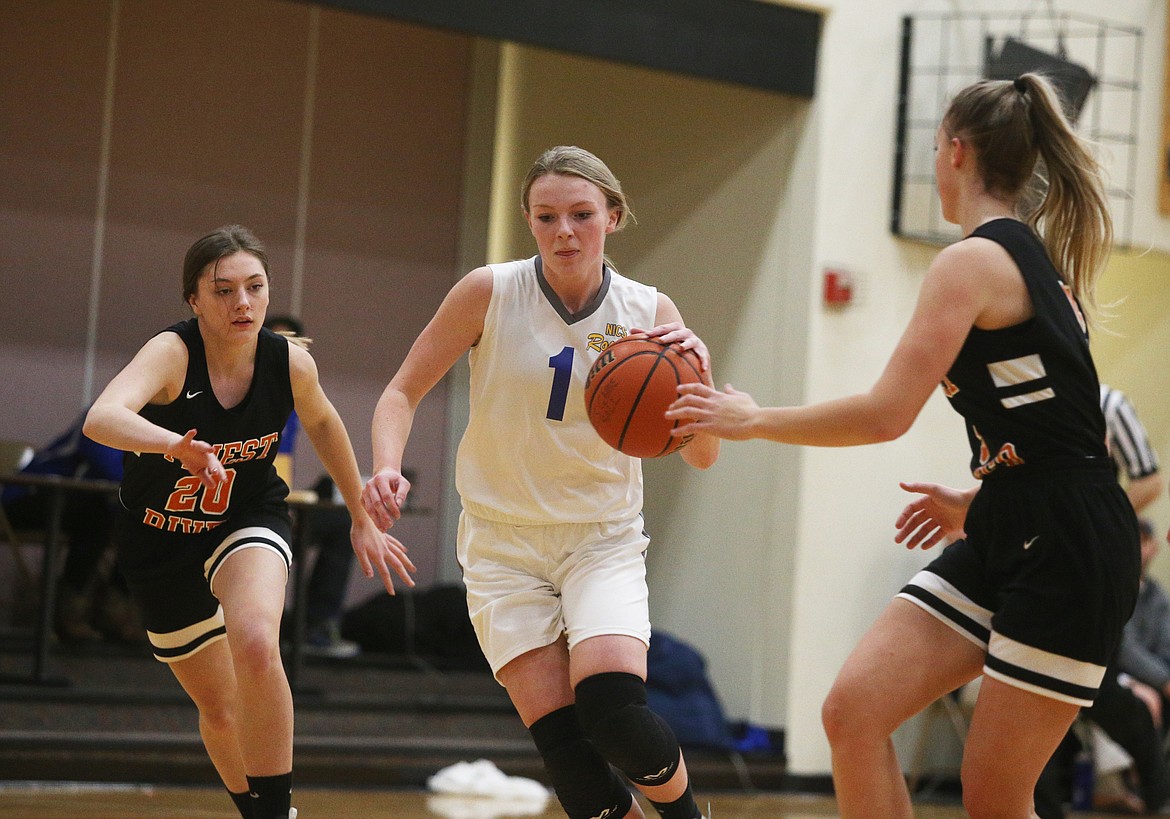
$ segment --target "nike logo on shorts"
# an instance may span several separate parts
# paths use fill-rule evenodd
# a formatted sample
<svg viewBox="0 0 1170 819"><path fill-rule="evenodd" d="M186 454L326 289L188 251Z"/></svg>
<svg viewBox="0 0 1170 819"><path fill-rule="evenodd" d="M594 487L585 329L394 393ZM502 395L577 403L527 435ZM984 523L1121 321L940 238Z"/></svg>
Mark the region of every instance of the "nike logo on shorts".
<svg viewBox="0 0 1170 819"><path fill-rule="evenodd" d="M1035 536L1030 539L1024 542L1023 546L1024 550L1030 549L1032 545L1038 538L1038 536Z"/></svg>
<svg viewBox="0 0 1170 819"><path fill-rule="evenodd" d="M191 399L201 394L204 391L196 391L194 392L188 391L186 395L186 399Z"/></svg>

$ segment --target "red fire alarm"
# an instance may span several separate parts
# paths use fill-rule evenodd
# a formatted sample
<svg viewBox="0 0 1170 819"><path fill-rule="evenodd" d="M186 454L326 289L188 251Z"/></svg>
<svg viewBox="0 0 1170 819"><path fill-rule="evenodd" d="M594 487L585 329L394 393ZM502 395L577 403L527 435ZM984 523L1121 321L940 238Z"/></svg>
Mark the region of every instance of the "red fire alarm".
<svg viewBox="0 0 1170 819"><path fill-rule="evenodd" d="M828 268L824 270L823 283L823 301L826 306L842 307L851 303L853 292L853 285L852 276L847 272L842 270Z"/></svg>

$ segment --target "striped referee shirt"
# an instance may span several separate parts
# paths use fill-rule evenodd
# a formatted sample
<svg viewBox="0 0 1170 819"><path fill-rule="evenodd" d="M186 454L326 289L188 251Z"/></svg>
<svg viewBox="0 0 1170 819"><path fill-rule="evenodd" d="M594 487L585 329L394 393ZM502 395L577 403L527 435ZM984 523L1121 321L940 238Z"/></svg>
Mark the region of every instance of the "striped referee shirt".
<svg viewBox="0 0 1170 819"><path fill-rule="evenodd" d="M1131 403L1122 392L1105 384L1100 384L1101 407L1106 421L1108 449L1120 473L1123 470L1132 481L1158 472L1159 466L1156 454L1149 442L1147 433Z"/></svg>

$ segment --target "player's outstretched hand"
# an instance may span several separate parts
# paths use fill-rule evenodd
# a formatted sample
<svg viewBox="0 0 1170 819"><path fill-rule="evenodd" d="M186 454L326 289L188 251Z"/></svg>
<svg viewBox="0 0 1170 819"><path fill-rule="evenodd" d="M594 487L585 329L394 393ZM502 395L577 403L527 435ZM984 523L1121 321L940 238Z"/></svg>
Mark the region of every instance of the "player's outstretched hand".
<svg viewBox="0 0 1170 819"><path fill-rule="evenodd" d="M942 542L947 545L966 536L963 528L968 508L976 492L958 490L932 483L900 482L900 487L908 492L921 494L903 509L896 521L897 532L895 542L904 543L907 549L919 548L926 550Z"/></svg>
<svg viewBox="0 0 1170 819"><path fill-rule="evenodd" d="M378 471L364 486L361 498L363 506L377 527L383 531L389 529L401 516L403 507L411 487L410 482L397 470L388 467Z"/></svg>
<svg viewBox="0 0 1170 819"><path fill-rule="evenodd" d="M226 478L226 472L210 444L195 439L196 429L191 429L177 442L171 445L163 454L178 461L186 470L197 477L208 488L214 488Z"/></svg>
<svg viewBox="0 0 1170 819"><path fill-rule="evenodd" d="M373 577L376 570L389 594L394 595L395 591L393 576L395 574L409 587L413 587L415 583L410 573L417 570L407 554L407 549L400 541L381 530L368 516L360 515L359 519L355 519L351 528L351 540L355 554L366 577Z"/></svg>
<svg viewBox="0 0 1170 819"><path fill-rule="evenodd" d="M730 440L746 440L753 437L753 428L759 406L748 393L736 390L729 384L725 385L725 391L721 392L706 384L683 384L678 387L680 397L670 405L665 414L668 419L676 419L679 423L671 432L675 437L704 433Z"/></svg>

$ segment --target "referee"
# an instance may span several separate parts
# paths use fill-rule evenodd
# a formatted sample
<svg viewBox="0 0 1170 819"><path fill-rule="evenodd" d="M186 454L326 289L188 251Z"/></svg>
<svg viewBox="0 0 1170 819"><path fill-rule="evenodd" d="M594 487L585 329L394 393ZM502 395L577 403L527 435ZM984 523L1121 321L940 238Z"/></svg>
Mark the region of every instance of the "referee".
<svg viewBox="0 0 1170 819"><path fill-rule="evenodd" d="M1163 487L1157 456L1150 444L1147 433L1131 403L1121 391L1102 383L1100 397L1102 410L1106 421L1108 450L1118 470L1119 477L1124 474L1123 484L1136 513L1140 514L1145 507L1159 496Z"/></svg>

